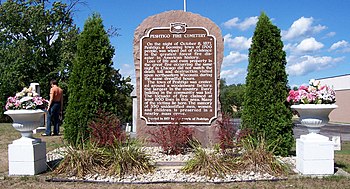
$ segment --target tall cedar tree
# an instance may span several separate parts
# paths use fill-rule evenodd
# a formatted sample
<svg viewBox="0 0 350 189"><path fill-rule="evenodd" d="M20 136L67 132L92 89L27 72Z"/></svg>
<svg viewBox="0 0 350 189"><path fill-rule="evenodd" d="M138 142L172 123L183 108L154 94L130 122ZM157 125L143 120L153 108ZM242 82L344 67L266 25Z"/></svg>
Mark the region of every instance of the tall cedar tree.
<svg viewBox="0 0 350 189"><path fill-rule="evenodd" d="M64 125L64 137L69 144L76 145L83 144L87 139L89 135L88 130L88 124L95 116L98 110L113 111L114 105L112 96L113 97L116 88L113 82L115 75L115 71L112 65L112 58L114 54L114 49L110 42L108 35L104 28L100 15L95 13L84 23L84 28L77 41L77 52L68 84L69 95L68 104L65 115Z"/></svg>
<svg viewBox="0 0 350 189"><path fill-rule="evenodd" d="M272 147L276 146L275 153L279 155L287 155L294 142L292 127L292 114L286 103L286 98L288 94L287 90L287 75L285 70L286 62L286 54L283 50L283 43L281 40L280 29L274 26L266 14L262 13L259 18L254 34L251 47L249 50L249 58L248 73L246 79L246 89L242 119L244 128L250 128L255 135L264 135L267 141Z"/></svg>

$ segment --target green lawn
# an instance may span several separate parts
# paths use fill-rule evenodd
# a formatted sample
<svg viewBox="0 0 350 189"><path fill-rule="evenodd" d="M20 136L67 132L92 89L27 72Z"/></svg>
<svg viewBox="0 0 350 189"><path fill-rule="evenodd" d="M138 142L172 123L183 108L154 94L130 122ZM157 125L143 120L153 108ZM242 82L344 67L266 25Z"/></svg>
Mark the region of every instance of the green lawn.
<svg viewBox="0 0 350 189"><path fill-rule="evenodd" d="M7 155L8 145L14 140L20 137L20 134L9 124L0 123L0 151L3 153L0 153L0 188L41 188L45 189L62 188L81 188L85 189L90 188L147 188L151 189L162 188L166 189L171 188L179 189L192 188L199 189L208 188L212 189L231 188L350 188L350 178L342 176L333 176L321 178L316 178L297 176L293 175L289 179L285 180L271 182L267 181L251 182L245 182L222 184L198 183L175 183L157 184L137 185L115 184L78 183L66 182L45 182L47 178L53 176L49 173L46 173L34 176L16 177L12 176L8 176L8 159ZM350 141L346 142L342 142L342 151L335 151L335 164L350 173ZM62 136L56 137L44 137L42 138L47 144L47 150L49 151L63 145ZM35 137L41 138L40 133L35 135Z"/></svg>

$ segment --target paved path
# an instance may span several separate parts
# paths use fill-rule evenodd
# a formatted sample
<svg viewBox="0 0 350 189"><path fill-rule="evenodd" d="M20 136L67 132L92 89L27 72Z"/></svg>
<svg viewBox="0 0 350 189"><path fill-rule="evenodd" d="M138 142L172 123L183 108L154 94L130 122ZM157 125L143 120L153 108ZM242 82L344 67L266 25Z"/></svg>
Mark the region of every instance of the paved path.
<svg viewBox="0 0 350 189"><path fill-rule="evenodd" d="M329 124L321 128L320 133L320 134L331 138L333 136L340 136L342 141L350 141L350 124ZM293 130L295 138L300 138L300 135L308 134L307 128L297 123Z"/></svg>

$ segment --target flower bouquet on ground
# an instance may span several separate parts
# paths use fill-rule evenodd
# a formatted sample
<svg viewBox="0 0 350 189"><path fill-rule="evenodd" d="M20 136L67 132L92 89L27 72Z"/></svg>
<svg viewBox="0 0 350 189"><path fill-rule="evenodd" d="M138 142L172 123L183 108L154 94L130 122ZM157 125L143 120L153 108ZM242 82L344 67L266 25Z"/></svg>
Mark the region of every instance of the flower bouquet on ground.
<svg viewBox="0 0 350 189"><path fill-rule="evenodd" d="M330 87L326 85L321 85L320 81L312 79L311 79L308 86L301 85L298 90L290 90L289 95L286 100L293 105L304 104L334 104L336 101L335 95L335 91Z"/></svg>
<svg viewBox="0 0 350 189"><path fill-rule="evenodd" d="M48 105L48 100L45 99L39 96L32 88L33 87L26 88L25 86L21 92L17 93L16 94L16 95L12 97L8 97L5 107L6 110L20 110L22 109L27 110L46 109Z"/></svg>

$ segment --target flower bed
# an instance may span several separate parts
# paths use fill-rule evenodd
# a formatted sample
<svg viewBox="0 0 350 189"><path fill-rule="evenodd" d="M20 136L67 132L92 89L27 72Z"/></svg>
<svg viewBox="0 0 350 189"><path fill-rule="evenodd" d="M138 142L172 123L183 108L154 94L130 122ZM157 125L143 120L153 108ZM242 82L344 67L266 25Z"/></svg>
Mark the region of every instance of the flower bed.
<svg viewBox="0 0 350 189"><path fill-rule="evenodd" d="M226 176L222 178L216 177L209 177L196 174L192 173L185 173L179 169L164 169L158 167L154 172L145 174L135 175L126 175L122 177L114 176L109 176L101 174L89 174L81 178L76 177L58 178L52 179L52 181L79 181L120 183L131 183L135 184L156 183L182 182L191 183L199 183L204 182L219 183L240 182L244 181L275 180L286 179L286 177L282 176L279 177L271 175L267 173L263 173L251 171L244 171L237 173L224 175ZM161 147L143 147L143 150L148 154L150 154L150 158L156 163L165 161L172 162L188 161L190 159L194 156L194 152L189 152L185 155L167 155L163 153ZM59 148L47 154L47 161L54 161L63 158L64 154L65 148ZM279 160L286 164L290 165L294 170L295 164L295 157L286 157L282 158L279 158ZM212 151L212 149L207 149L208 151Z"/></svg>

